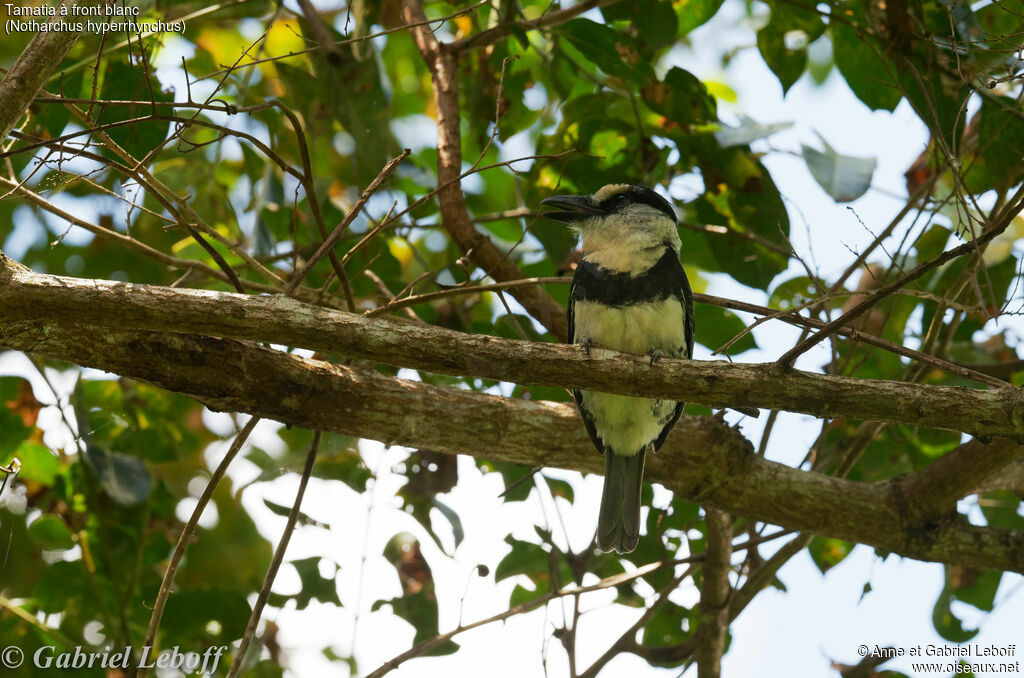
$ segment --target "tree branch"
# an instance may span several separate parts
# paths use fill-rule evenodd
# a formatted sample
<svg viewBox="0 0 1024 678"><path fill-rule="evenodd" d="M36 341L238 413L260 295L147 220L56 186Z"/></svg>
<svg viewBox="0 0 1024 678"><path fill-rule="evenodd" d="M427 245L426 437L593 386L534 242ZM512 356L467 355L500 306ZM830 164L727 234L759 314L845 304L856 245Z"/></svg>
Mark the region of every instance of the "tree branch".
<svg viewBox="0 0 1024 678"><path fill-rule="evenodd" d="M225 339L90 326L85 320L72 315L57 320L41 318L0 323L0 345L50 356L134 378L194 397L215 410L247 412L300 427L329 430L390 443L518 463L528 467L547 466L599 473L604 461L595 453L574 408L566 404L508 399L466 390L403 380L371 371L329 364ZM683 416L662 452L649 458L648 478L691 500L751 519L871 545L915 559L961 564L978 568L1024 572L1024 533L972 525L958 516L918 523L905 503L914 499L892 489L895 482L860 483L802 471L762 459L737 432L715 418Z"/></svg>
<svg viewBox="0 0 1024 678"><path fill-rule="evenodd" d="M992 217L984 234L923 263L864 299L820 330L804 339L777 360L780 365L788 367L801 355L821 341L838 331L843 325L849 325L883 299L945 263L965 254L977 254L989 242L1004 231L1019 212L1024 198L1024 186L1021 186L1000 212Z"/></svg>
<svg viewBox="0 0 1024 678"><path fill-rule="evenodd" d="M1005 439L997 439L987 442L975 439L942 456L920 473L901 478L901 482L894 482L894 490L903 493L907 500L906 505L918 520L939 519L955 513L957 500L971 493L997 476L1012 462L1021 456L1021 446Z"/></svg>
<svg viewBox="0 0 1024 678"><path fill-rule="evenodd" d="M511 21L511 17L504 17L506 21L492 28L472 36L451 43L451 49L456 52L463 52L491 45L511 35L514 29L523 31L536 30L553 27L566 22L596 7L601 7L612 4L618 0L584 0L574 5L555 11L547 13L535 19L518 22Z"/></svg>
<svg viewBox="0 0 1024 678"><path fill-rule="evenodd" d="M732 539L733 535L731 515L716 509L706 509L707 549L702 571L701 597L699 606L700 622L695 638L698 672L698 678L718 678L721 674L721 660L725 647L726 632L729 626L729 602L731 591L729 576L731 569Z"/></svg>
<svg viewBox="0 0 1024 678"><path fill-rule="evenodd" d="M0 83L0 141L6 139L22 114L56 68L78 40L80 32L40 31L32 39ZM112 0L80 0L70 4L89 7L112 3ZM51 17L49 23L55 23L61 20L61 16Z"/></svg>
<svg viewBox="0 0 1024 678"><path fill-rule="evenodd" d="M246 653L254 635L270 593L271 586L275 580L297 522L303 497L318 453L321 436L321 430L316 430L310 445L294 502L287 517L286 525L265 576L234 659L228 674L228 678L237 678L244 663Z"/></svg>
<svg viewBox="0 0 1024 678"><path fill-rule="evenodd" d="M581 347L510 340L362 316L308 305L282 296L268 297L141 285L38 274L18 266L0 254L0 324L67 323L67 319L116 331L130 329L182 332L281 344L430 372L501 380L520 384L579 388L700 403L713 408L762 408L797 412L820 417L875 420L1024 440L1024 395L1014 387L986 390L823 375L781 368L775 365L663 359L651 366L648 358L595 349L588 355ZM16 341L9 331L6 339L0 330L0 343Z"/></svg>
<svg viewBox="0 0 1024 678"><path fill-rule="evenodd" d="M458 80L457 75L457 53L448 45L440 43L429 28L423 9L418 0L404 0L403 18L412 29L412 35L430 71L434 87L434 99L437 112L438 140L437 196L444 226L463 253L490 275L496 282L506 282L523 278L521 270L487 237L476 230L467 208L459 179L462 171L462 161ZM565 340L568 332L566 316L561 306L537 286L510 289L509 293L539 322L559 338Z"/></svg>
<svg viewBox="0 0 1024 678"><path fill-rule="evenodd" d="M150 647L154 645L157 632L176 572L188 546L191 542L196 528L205 509L226 472L227 468L241 449L260 420L258 417L251 417L241 431L236 434L229 449L213 473L196 504L189 519L181 531L163 576L147 629L143 647ZM144 678L149 667L145 665L139 665L136 678Z"/></svg>

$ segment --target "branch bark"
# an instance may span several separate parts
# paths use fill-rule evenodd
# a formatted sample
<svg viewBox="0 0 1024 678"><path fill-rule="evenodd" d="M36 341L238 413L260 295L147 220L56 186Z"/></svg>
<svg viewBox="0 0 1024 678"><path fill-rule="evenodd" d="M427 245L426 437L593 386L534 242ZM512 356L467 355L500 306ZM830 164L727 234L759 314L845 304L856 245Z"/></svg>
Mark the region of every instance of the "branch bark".
<svg viewBox="0 0 1024 678"><path fill-rule="evenodd" d="M68 318L97 327L182 332L281 344L436 373L495 379L522 384L579 388L700 403L713 408L738 407L784 410L821 417L875 420L1024 440L1024 395L1014 387L986 390L831 376L780 368L776 365L662 359L650 367L648 358L595 349L588 356L581 347L510 340L356 315L308 305L282 296L265 297L36 274L0 254L0 324L66 323ZM23 346L8 328L6 339L0 331L0 344Z"/></svg>
<svg viewBox="0 0 1024 678"><path fill-rule="evenodd" d="M427 23L426 16L418 0L405 0L403 8L403 19L410 25L413 37L430 71L434 88L434 100L437 113L438 139L437 144L438 160L437 183L439 189L437 197L444 225L457 245L475 264L483 269L497 282L506 282L523 278L521 270L489 238L477 231L469 214L459 180L462 170L462 147L460 127L461 122L457 68L458 54L448 45L439 42ZM539 287L510 288L509 293L539 322L563 341L567 336L568 330L564 309Z"/></svg>
<svg viewBox="0 0 1024 678"><path fill-rule="evenodd" d="M721 674L721 660L725 647L726 634L729 626L731 584L730 580L733 530L731 515L716 509L708 509L706 513L707 537L707 549L702 571L701 597L699 606L700 622L695 638L698 678L718 678Z"/></svg>
<svg viewBox="0 0 1024 678"><path fill-rule="evenodd" d="M594 451L574 408L567 404L515 400L464 390L399 379L368 370L333 365L226 339L91 326L75 314L56 320L44 317L0 323L0 345L33 352L120 374L190 395L215 410L246 412L301 427L329 430L401 445L519 463L527 467L547 466L599 473L604 462ZM1024 572L1024 534L1010 530L973 526L957 515L921 522L906 504L917 499L892 488L905 482L860 483L802 471L759 458L740 434L715 418L683 416L662 452L649 458L648 478L689 499L748 518L870 545L916 559L953 563L979 568ZM916 475L927 479L928 468Z"/></svg>

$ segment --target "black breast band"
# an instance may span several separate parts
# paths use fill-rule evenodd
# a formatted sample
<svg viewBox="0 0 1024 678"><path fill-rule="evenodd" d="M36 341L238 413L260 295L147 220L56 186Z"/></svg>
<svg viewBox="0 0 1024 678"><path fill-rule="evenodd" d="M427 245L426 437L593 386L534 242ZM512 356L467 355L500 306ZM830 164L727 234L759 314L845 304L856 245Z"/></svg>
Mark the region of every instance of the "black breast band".
<svg viewBox="0 0 1024 678"><path fill-rule="evenodd" d="M683 298L689 287L684 270L674 250L666 245L664 253L654 265L639 275L609 271L591 262L581 261L575 272L572 291L572 301L590 301L609 306L618 307L641 303L662 301L670 297Z"/></svg>

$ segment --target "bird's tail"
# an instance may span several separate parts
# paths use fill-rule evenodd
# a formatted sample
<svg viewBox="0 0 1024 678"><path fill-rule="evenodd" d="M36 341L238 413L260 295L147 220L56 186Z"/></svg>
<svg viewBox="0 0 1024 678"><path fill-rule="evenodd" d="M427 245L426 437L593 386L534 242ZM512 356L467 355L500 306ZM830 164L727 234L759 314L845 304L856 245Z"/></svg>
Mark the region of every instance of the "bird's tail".
<svg viewBox="0 0 1024 678"><path fill-rule="evenodd" d="M639 541L640 501L646 448L631 456L617 455L608 450L605 451L605 478L598 522L597 539L598 548L606 552L615 551L621 554L633 551Z"/></svg>

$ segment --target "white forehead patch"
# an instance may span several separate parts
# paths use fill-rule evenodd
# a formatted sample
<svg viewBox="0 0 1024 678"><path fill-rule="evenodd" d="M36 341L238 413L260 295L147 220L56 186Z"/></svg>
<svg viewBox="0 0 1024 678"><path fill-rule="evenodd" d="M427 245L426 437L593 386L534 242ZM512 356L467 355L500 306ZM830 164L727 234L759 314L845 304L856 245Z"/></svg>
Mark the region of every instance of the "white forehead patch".
<svg viewBox="0 0 1024 678"><path fill-rule="evenodd" d="M594 194L593 198L598 202L602 202L615 195L624 192L632 187L628 184L610 184L601 188Z"/></svg>

